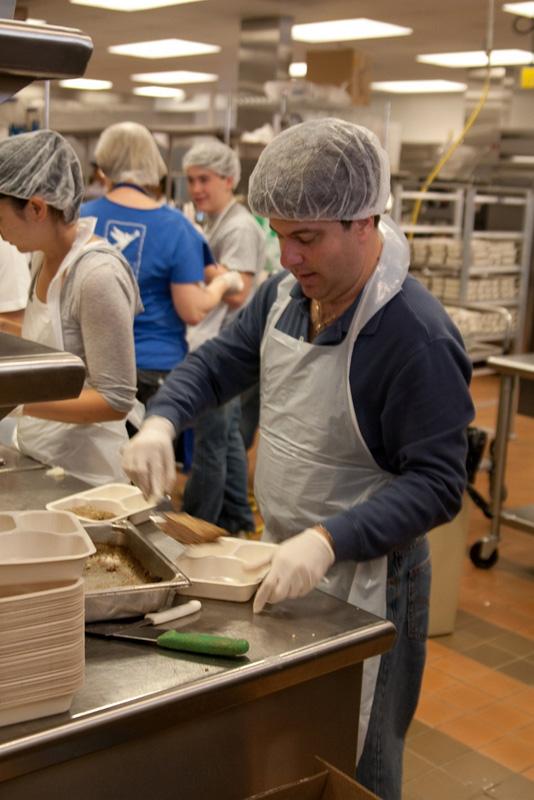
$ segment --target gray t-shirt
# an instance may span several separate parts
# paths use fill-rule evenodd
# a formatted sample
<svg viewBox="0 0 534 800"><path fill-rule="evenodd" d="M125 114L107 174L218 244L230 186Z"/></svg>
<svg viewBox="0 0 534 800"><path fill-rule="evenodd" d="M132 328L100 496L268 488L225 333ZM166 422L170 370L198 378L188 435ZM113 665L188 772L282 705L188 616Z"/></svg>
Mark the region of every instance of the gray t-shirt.
<svg viewBox="0 0 534 800"><path fill-rule="evenodd" d="M253 287L245 303L249 302L264 266L265 258L265 239L263 231L250 212L236 201L232 206L213 218L208 220L204 232L217 263L221 264L229 269L254 274ZM240 309L232 310L228 308L221 327L226 326L236 315Z"/></svg>
<svg viewBox="0 0 534 800"><path fill-rule="evenodd" d="M134 316L142 310L138 287L129 265L121 255L103 242L101 249L91 249L82 256L68 272L61 290L61 318L64 349L82 358L87 369L86 384L100 392L114 409L125 413L132 408L136 393L136 377L133 326ZM34 273L41 259L37 257L32 265Z"/></svg>

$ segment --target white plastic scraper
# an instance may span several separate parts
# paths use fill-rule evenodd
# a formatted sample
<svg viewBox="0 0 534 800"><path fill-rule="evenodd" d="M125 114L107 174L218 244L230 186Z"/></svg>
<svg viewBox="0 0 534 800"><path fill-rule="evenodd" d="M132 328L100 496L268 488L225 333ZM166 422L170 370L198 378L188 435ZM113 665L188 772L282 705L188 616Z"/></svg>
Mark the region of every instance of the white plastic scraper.
<svg viewBox="0 0 534 800"><path fill-rule="evenodd" d="M197 612L201 610L201 603L197 600L193 600L161 611L144 614L147 621L147 624L158 625L162 623L184 617Z"/></svg>

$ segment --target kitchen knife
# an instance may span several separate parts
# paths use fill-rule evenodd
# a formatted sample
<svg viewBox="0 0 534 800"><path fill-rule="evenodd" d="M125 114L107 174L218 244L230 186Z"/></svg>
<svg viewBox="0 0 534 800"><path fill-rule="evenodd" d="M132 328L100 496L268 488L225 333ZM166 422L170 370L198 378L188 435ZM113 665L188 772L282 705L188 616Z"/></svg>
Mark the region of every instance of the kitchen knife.
<svg viewBox="0 0 534 800"><path fill-rule="evenodd" d="M136 630L128 630L123 627L112 628L108 623L101 627L97 625L86 625L85 629L86 635L104 638L122 639L147 644L151 644L166 649L227 657L239 657L245 655L249 649L249 644L247 640L199 633L181 632L174 630L166 630L156 637L142 634Z"/></svg>

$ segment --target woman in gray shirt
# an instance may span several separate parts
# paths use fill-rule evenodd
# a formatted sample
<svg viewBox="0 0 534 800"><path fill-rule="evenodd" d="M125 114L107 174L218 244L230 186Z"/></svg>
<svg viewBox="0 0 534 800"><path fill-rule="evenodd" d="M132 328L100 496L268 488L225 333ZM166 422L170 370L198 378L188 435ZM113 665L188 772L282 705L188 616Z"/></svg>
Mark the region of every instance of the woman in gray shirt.
<svg viewBox="0 0 534 800"><path fill-rule="evenodd" d="M34 252L30 297L22 326L22 336L60 350L67 350L81 357L86 366L86 380L79 398L60 401L28 404L19 410L22 415L17 426L17 444L23 452L47 464L63 467L66 471L94 485L126 478L120 466L120 450L126 441L125 418L134 403L136 389L133 318L141 309L137 285L128 264L113 247L93 235L95 219L77 219L83 191L81 165L72 147L56 132L45 130L13 137L0 142L0 235L23 252Z"/></svg>

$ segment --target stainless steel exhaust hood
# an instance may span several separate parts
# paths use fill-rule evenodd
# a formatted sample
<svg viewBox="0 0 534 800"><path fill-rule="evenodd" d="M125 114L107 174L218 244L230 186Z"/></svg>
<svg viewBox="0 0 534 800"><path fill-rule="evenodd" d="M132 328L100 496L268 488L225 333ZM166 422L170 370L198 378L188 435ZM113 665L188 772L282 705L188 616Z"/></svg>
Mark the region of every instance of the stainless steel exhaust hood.
<svg viewBox="0 0 534 800"><path fill-rule="evenodd" d="M83 75L93 50L92 39L78 30L56 26L30 24L8 19L0 19L0 103L5 101L22 88L35 80L62 79Z"/></svg>

